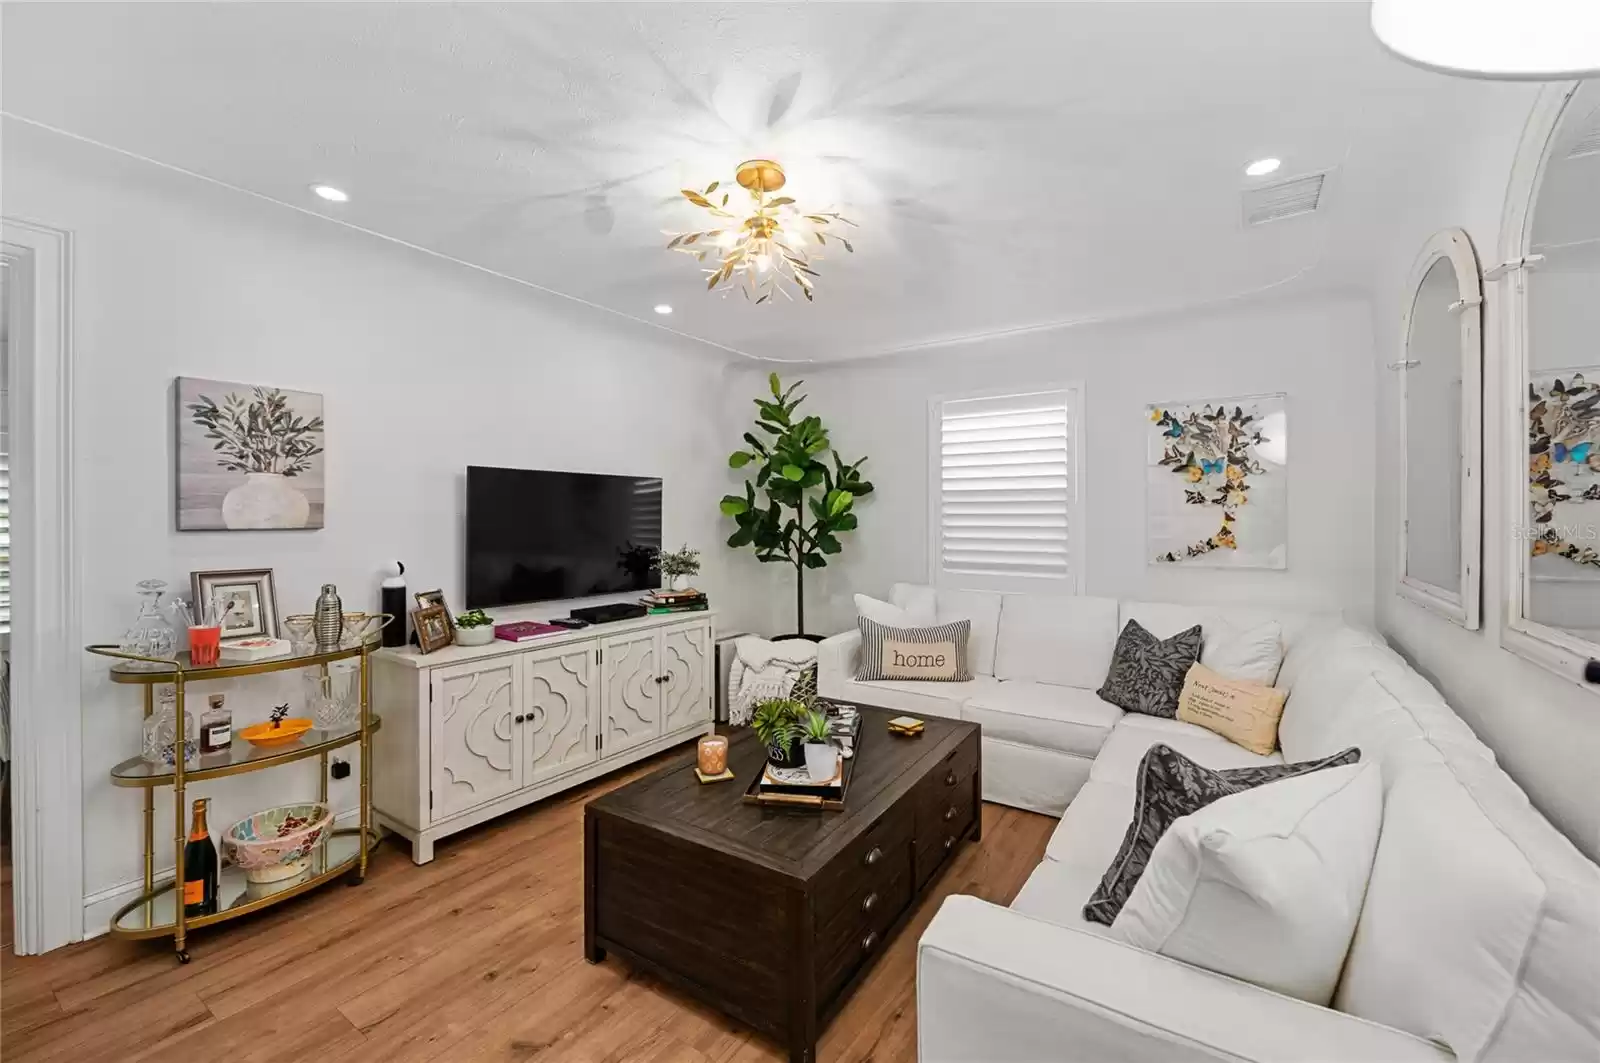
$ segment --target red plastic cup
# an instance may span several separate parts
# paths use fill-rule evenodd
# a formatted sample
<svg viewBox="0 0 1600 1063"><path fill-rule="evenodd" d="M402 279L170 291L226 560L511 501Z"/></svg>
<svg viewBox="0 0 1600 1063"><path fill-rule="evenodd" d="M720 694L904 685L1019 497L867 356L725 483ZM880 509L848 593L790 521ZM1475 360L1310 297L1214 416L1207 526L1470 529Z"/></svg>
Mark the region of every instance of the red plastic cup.
<svg viewBox="0 0 1600 1063"><path fill-rule="evenodd" d="M199 667L215 666L218 662L220 653L220 625L211 626L190 626L189 631L189 651L192 665Z"/></svg>

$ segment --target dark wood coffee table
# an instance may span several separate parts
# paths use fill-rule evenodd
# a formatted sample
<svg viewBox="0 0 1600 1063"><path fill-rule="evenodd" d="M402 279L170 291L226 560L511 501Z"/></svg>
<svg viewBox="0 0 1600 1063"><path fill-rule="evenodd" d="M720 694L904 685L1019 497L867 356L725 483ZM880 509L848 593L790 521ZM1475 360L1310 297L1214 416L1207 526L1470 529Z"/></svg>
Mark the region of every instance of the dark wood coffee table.
<svg viewBox="0 0 1600 1063"><path fill-rule="evenodd" d="M980 838L981 768L978 725L929 717L919 739L887 734L885 722L899 714L863 706L862 737L844 811L770 809L740 800L765 759L765 751L749 730L734 737L728 755L736 780L701 786L694 775L692 753L585 806L585 953L590 962L602 962L610 951L788 1045L792 1063L812 1063L819 1034L935 880L960 840Z"/></svg>

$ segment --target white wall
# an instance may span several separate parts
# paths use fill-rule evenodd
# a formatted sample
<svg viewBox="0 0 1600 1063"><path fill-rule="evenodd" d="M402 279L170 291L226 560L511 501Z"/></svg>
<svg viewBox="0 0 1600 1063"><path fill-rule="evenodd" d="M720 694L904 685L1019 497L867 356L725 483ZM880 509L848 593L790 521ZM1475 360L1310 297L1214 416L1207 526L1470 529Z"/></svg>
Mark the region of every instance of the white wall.
<svg viewBox="0 0 1600 1063"><path fill-rule="evenodd" d="M1596 800L1594 765L1600 762L1600 698L1500 648L1499 633L1505 617L1508 537L1503 501L1506 461L1521 462L1522 426L1511 429L1512 447L1501 446L1505 383L1500 345L1501 285L1486 283L1484 425L1483 627L1471 633L1395 595L1398 501L1392 469L1398 429L1397 383L1383 365L1400 357L1399 328L1407 270L1427 237L1443 227L1460 226L1470 234L1484 269L1498 263L1499 223L1514 152L1535 91L1530 86L1501 84L1485 97L1476 140L1460 143L1403 192L1410 201L1386 254L1388 266L1377 279L1374 374L1379 390L1378 447L1374 475L1377 491L1375 595L1380 629L1443 693L1544 813L1591 858L1600 859L1600 801Z"/></svg>
<svg viewBox="0 0 1600 1063"><path fill-rule="evenodd" d="M928 576L928 400L1005 387L1023 389L1080 380L1085 388L1085 452L1082 469L1086 494L1087 594L1171 601L1281 603L1307 608L1342 609L1355 621L1371 619L1373 408L1371 325L1365 301L1352 297L1263 301L1161 319L1042 332L786 375L806 377L810 411L822 415L844 457L871 456L864 469L879 491L859 505L860 528L818 579L807 604L818 631L838 630L853 623L852 591L883 594L894 580L926 581ZM1288 393L1290 530L1288 571L1241 571L1153 566L1145 556L1146 403L1230 397L1279 391ZM762 385L750 370L747 391Z"/></svg>
<svg viewBox="0 0 1600 1063"><path fill-rule="evenodd" d="M75 260L77 517L84 639L114 642L135 613L134 581L157 576L186 594L191 569L274 567L281 613L307 611L321 582L336 582L348 607L377 607L379 565L391 557L406 560L412 590L442 587L452 604L462 603L461 496L466 465L483 464L655 475L665 479L664 539L704 547L707 567L701 581L732 625L740 622L738 557L723 549L717 501L726 489L725 454L739 434L728 431L725 356L709 348L187 177L8 121L4 125L3 213L73 232ZM172 380L179 374L271 384L323 393L327 420L327 518L324 530L302 532L176 533L171 513ZM111 788L107 770L139 750L137 688L111 686L102 663L85 656L83 674L85 893L96 900L85 931L101 933L111 894L141 875L139 792ZM315 797L315 766L307 764L195 787L215 801L215 829L268 804ZM238 726L265 717L276 696L299 697L291 674L278 685L272 677L204 687L228 692ZM173 833L169 793L157 807L162 860L169 862ZM354 808L356 790L347 782L334 784L335 807Z"/></svg>

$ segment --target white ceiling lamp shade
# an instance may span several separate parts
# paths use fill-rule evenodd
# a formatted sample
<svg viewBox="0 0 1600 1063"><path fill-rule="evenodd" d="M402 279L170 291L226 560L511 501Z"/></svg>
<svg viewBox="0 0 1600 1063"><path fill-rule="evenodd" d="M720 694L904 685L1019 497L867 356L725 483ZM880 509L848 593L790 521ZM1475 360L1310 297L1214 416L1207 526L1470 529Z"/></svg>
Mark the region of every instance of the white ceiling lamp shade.
<svg viewBox="0 0 1600 1063"><path fill-rule="evenodd" d="M1531 80L1562 80L1600 74L1600 3L1595 0L1373 0L1371 22L1376 37L1387 48L1408 62L1449 75L1490 79Z"/></svg>

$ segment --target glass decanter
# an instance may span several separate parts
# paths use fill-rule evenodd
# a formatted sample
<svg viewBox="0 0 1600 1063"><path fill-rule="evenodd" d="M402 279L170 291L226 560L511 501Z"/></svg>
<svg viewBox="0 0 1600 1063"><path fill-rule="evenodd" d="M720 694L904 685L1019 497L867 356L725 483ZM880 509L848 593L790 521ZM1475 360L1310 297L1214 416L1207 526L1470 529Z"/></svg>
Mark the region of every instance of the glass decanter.
<svg viewBox="0 0 1600 1063"><path fill-rule="evenodd" d="M162 687L157 709L143 721L141 757L152 765L171 767L175 765L175 753L177 724L176 693L174 687ZM196 763L199 752L199 726L195 713L185 705L184 758L187 767Z"/></svg>
<svg viewBox="0 0 1600 1063"><path fill-rule="evenodd" d="M144 657L173 658L176 648L176 632L162 614L161 597L167 585L164 580L148 579L137 583L140 602L138 615L122 637L119 647L123 652L137 654ZM128 661L126 667L142 670L162 670L165 666L149 662Z"/></svg>

